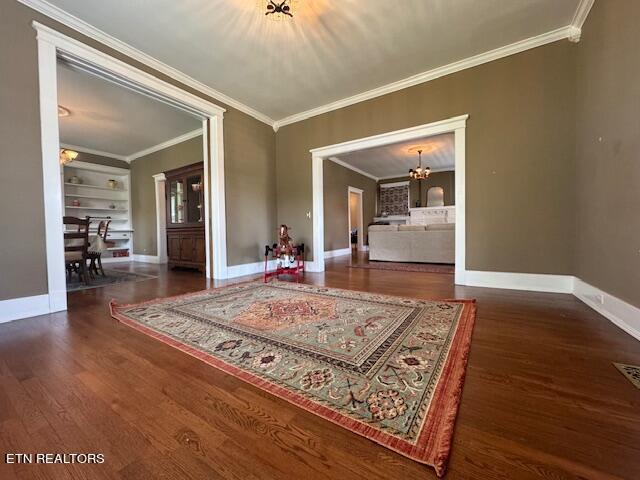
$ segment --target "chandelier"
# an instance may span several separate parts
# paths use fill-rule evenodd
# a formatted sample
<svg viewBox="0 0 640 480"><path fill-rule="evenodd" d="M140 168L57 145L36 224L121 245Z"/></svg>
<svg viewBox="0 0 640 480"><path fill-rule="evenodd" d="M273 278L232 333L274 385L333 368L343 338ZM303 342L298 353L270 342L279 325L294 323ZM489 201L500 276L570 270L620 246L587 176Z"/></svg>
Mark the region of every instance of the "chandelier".
<svg viewBox="0 0 640 480"><path fill-rule="evenodd" d="M421 160L422 149L418 149L417 152L419 156L419 163L418 167L414 170L415 169L409 169L409 175L411 179L423 180L429 177L431 170L427 165L423 170Z"/></svg>
<svg viewBox="0 0 640 480"><path fill-rule="evenodd" d="M265 15L269 18L274 20L279 21L286 17L293 17L291 10L292 3L296 0L267 0L266 10Z"/></svg>

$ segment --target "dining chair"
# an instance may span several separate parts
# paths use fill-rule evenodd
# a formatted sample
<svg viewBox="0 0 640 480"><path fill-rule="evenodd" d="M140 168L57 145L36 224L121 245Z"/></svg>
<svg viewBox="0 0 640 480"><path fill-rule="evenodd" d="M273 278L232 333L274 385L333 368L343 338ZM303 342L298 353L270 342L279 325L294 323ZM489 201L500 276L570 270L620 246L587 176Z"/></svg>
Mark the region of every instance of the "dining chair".
<svg viewBox="0 0 640 480"><path fill-rule="evenodd" d="M101 220L98 225L97 234L95 239L92 243L88 255L89 261L90 259L89 271L93 272L97 275L99 272L102 276L106 276L102 265L101 258L102 253L110 247L115 245L115 243L107 240L108 231L111 220L107 219L108 220Z"/></svg>
<svg viewBox="0 0 640 480"><path fill-rule="evenodd" d="M67 273L71 275L73 271L77 272L82 281L89 286L90 282L87 266L89 238L89 227L90 221L88 218L84 219L68 216L63 216L63 224L66 226L76 226L76 230L65 230L64 234L65 246L65 261Z"/></svg>

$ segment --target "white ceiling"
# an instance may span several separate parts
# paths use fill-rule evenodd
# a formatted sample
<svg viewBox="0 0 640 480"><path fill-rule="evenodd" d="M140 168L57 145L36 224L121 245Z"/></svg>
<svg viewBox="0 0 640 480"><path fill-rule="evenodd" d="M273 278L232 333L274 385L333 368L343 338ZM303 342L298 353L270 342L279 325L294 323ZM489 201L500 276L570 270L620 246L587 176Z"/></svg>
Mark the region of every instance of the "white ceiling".
<svg viewBox="0 0 640 480"><path fill-rule="evenodd" d="M123 42L231 98L276 120L333 102L492 50L578 23L578 29L588 12L585 0L360 0L298 0L293 7L294 18L279 22L269 21L262 13L261 0L49 0L52 4ZM59 18L65 13L50 7L42 0L19 0ZM88 27L81 22L66 17L67 22L82 30ZM545 36L546 42L564 37L557 33Z"/></svg>
<svg viewBox="0 0 640 480"><path fill-rule="evenodd" d="M195 130L202 127L201 122L195 117L158 101L115 84L70 67L58 61L58 103L72 112L68 117L59 117L60 139L61 144L77 146L87 149L111 154L115 156L127 157Z"/></svg>
<svg viewBox="0 0 640 480"><path fill-rule="evenodd" d="M422 163L423 167L429 166L434 171L453 170L455 165L454 140L454 134L450 133L426 138L358 151L330 158L346 166L351 166L354 170L359 171L377 179L399 177L408 175L409 170L418 166L418 154L412 151L418 147L422 147Z"/></svg>

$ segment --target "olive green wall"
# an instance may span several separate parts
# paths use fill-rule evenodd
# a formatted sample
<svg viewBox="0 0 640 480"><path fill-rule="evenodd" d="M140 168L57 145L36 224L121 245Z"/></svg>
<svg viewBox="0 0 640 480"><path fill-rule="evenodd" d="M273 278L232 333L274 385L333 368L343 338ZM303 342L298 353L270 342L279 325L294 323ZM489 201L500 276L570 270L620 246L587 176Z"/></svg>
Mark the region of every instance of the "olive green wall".
<svg viewBox="0 0 640 480"><path fill-rule="evenodd" d="M290 224L301 240L310 243L312 238L312 220L306 218L305 213L312 209L311 149L436 121L464 114L471 114L467 124L466 150L467 268L473 270L565 274L572 272L574 198L575 84L575 52L578 46L567 41L560 41L425 83L282 127L277 133L278 222Z"/></svg>
<svg viewBox="0 0 640 480"><path fill-rule="evenodd" d="M75 161L79 161L120 168L129 169L130 165L128 162L121 160L94 154L83 152L78 152L78 155Z"/></svg>
<svg viewBox="0 0 640 480"><path fill-rule="evenodd" d="M275 217L275 182L274 133L271 128L258 131L243 122L232 123L225 114L225 158L231 156L235 161L225 163L225 194L227 221L228 265L235 265L260 261L265 244L272 243L276 234ZM183 166L203 161L203 142L200 136L137 159L131 163L132 177L132 208L134 231L134 254L157 255L156 229L155 186L153 175Z"/></svg>
<svg viewBox="0 0 640 480"><path fill-rule="evenodd" d="M640 178L638 132L639 60L636 54L639 37L634 21L640 14L638 1L609 0L596 2L584 28L580 44L560 41L290 125L274 133L270 127L228 106L224 122L229 264L260 260L260 246L274 238L277 223L291 224L296 239L311 245L312 223L305 213L312 210L310 149L469 113L466 144L467 268L477 270L572 274L639 306L640 254L636 240L640 232L638 185ZM37 45L31 22L36 20L203 98L207 97L12 0L2 0L0 19L0 110L4 119L0 131L0 190L5 201L0 202L0 271L12 273L0 276L0 300L46 293L46 269L40 131L38 96ZM15 215L15 204L20 205L20 215Z"/></svg>
<svg viewBox="0 0 640 480"><path fill-rule="evenodd" d="M136 159L131 164L131 189L132 219L134 231L134 254L151 255L158 255L156 233L157 227L155 197L155 183L153 175L191 164L203 162L203 140L201 135L197 137Z"/></svg>
<svg viewBox="0 0 640 480"><path fill-rule="evenodd" d="M640 171L640 57L638 53L640 34L637 21L640 17L640 2L620 0L596 1L584 26L577 58L577 139L576 146L577 226L575 240L575 273L581 279L640 308Z"/></svg>
<svg viewBox="0 0 640 480"><path fill-rule="evenodd" d="M262 253L258 247L274 237L276 200L273 173L275 166L275 135L271 127L237 110L223 104L62 25L13 0L1 0L0 12L0 109L3 119L0 135L1 157L0 190L5 201L0 202L0 271L12 273L0 276L0 300L47 293L44 219L42 190L42 173L38 92L38 77L36 32L30 23L35 20L179 87L225 108L224 129L227 200L228 262L232 264L260 261ZM268 172L266 179L239 181L239 173L256 171L260 174ZM15 215L15 204L21 205L21 215ZM245 210L249 204L251 211Z"/></svg>
<svg viewBox="0 0 640 480"><path fill-rule="evenodd" d="M420 198L422 206L426 206L426 198L428 189L435 186L443 187L444 193L444 202L445 206L455 205L455 175L454 171L444 171L442 172L433 172L427 179L422 181ZM416 207L416 202L419 198L419 190L420 182L416 180L411 180L409 189L410 201L411 207ZM408 175L389 179L380 180L379 184L407 181Z"/></svg>
<svg viewBox="0 0 640 480"><path fill-rule="evenodd" d="M42 172L39 111L37 57L35 33L29 22L33 18L30 10L14 1L2 1L0 8L0 110L3 119L0 128L0 190L2 197L0 204L0 273L0 300L47 293L44 211L42 191Z"/></svg>
<svg viewBox="0 0 640 480"><path fill-rule="evenodd" d="M328 251L349 248L349 239L348 235L349 227L348 215L349 205L347 192L349 186L363 190L362 200L363 206L363 224L365 228L372 220L375 214L377 187L376 181L329 160L325 160L323 164L324 192L324 226L325 250ZM297 240L295 229L292 236Z"/></svg>

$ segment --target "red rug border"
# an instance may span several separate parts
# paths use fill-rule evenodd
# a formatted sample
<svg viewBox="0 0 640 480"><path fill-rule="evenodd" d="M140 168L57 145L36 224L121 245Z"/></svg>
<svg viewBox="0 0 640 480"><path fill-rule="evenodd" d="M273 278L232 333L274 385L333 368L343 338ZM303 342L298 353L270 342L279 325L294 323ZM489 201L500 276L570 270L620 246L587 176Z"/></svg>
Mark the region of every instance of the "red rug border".
<svg viewBox="0 0 640 480"><path fill-rule="evenodd" d="M214 290L220 290L248 283L262 283L262 280L249 280L220 287L166 297L162 297L138 303L120 305L113 299L109 302L110 313L112 317L125 325L183 352L209 365L274 395L292 404L420 463L432 466L439 477L444 475L453 437L453 431L462 393L476 313L475 299L468 300L454 299L425 301L438 301L464 304L457 329L435 391L429 410L419 437L415 444L399 439L359 421L345 416L307 398L221 360L214 356L185 344L166 335L157 332L134 321L119 313L118 309L154 304L178 298L187 298ZM362 293L373 293L309 284L303 284L315 287ZM423 300L414 298L374 293L384 297Z"/></svg>

